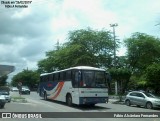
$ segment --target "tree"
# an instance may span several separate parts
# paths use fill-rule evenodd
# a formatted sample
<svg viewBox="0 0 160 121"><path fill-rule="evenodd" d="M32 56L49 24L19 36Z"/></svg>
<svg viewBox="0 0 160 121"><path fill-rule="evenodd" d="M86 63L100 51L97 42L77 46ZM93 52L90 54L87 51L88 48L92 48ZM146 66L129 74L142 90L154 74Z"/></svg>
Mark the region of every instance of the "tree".
<svg viewBox="0 0 160 121"><path fill-rule="evenodd" d="M75 66L80 59L79 60L79 55L80 55L82 54L78 51L81 50L80 46L78 45L72 45L74 46L66 47L62 47L57 50L50 51L46 53L47 58L42 60L38 62L38 65L40 72L49 72L61 69L67 68L73 66Z"/></svg>
<svg viewBox="0 0 160 121"><path fill-rule="evenodd" d="M23 70L23 71L15 75L12 79L11 85L13 86L17 86L18 82L21 81L23 85L28 86L32 89L32 87L33 89L35 85L36 86L38 84L39 80L39 73L35 72L37 71L27 70Z"/></svg>
<svg viewBox="0 0 160 121"><path fill-rule="evenodd" d="M160 62L160 39L143 33L137 33L139 32L132 34L131 38L129 38L125 40L125 44L127 48L128 51L127 52L128 61L131 69L132 69L133 73L135 73L141 75L146 68L151 64L153 63Z"/></svg>
<svg viewBox="0 0 160 121"><path fill-rule="evenodd" d="M4 75L0 77L0 86L5 86L7 82L6 81L8 77L7 75Z"/></svg>
<svg viewBox="0 0 160 121"><path fill-rule="evenodd" d="M125 39L125 41L124 41L127 48L127 59L128 59L127 63L128 67L132 70L131 82L129 83L135 86L133 87L140 88L146 88L147 86L147 81L145 76L145 72L148 66L152 65L154 63L159 63L160 61L160 39L143 33L137 33L139 32L135 33L129 38Z"/></svg>
<svg viewBox="0 0 160 121"><path fill-rule="evenodd" d="M89 29L84 30L84 29L72 31L73 32L69 32L68 42L66 43L57 50L53 50L46 53L47 58L40 61L38 63L39 70L42 72L50 72L58 69L62 69L74 66L84 65L100 67L107 67L107 68L111 67L113 63L112 62L114 46L114 43L112 39L111 33L108 31L103 30L99 31L95 31L88 28Z"/></svg>
<svg viewBox="0 0 160 121"><path fill-rule="evenodd" d="M115 69L117 68L113 68L109 69L109 71L113 81L116 81L114 80L118 81L119 89L122 89L120 90L119 90L119 94L123 94L127 88L127 86L129 82L129 80L131 76L131 71L129 69L125 68L121 68Z"/></svg>
<svg viewBox="0 0 160 121"><path fill-rule="evenodd" d="M147 67L145 75L146 76L147 84L150 88L151 86L153 90L153 87L155 89L155 93L159 93L160 95L160 88L159 90L160 80L160 63L155 63Z"/></svg>

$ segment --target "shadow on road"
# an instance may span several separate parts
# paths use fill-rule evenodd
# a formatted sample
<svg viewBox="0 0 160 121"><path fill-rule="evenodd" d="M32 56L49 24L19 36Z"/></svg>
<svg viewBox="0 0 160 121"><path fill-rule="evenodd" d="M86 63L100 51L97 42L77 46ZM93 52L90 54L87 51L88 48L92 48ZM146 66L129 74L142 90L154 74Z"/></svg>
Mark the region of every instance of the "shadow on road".
<svg viewBox="0 0 160 121"><path fill-rule="evenodd" d="M133 107L143 109L149 110L160 111L160 108L147 109L143 106L132 105L129 107Z"/></svg>
<svg viewBox="0 0 160 121"><path fill-rule="evenodd" d="M85 105L79 105L81 106L77 105L74 105L74 107L72 107L83 111L95 110L99 110L97 111L101 110L105 110L105 112L107 108L109 111L110 108L100 106L96 105L95 106Z"/></svg>
<svg viewBox="0 0 160 121"><path fill-rule="evenodd" d="M87 105L79 105L73 104L72 107L73 108L84 111L88 111L91 110L89 111L94 110L101 110L112 109L110 108L104 107L96 105L95 106ZM68 105L64 102L51 100L49 99L46 101L50 102L55 103L66 106ZM45 99L40 99L43 100ZM107 105L107 104L106 103L106 105Z"/></svg>

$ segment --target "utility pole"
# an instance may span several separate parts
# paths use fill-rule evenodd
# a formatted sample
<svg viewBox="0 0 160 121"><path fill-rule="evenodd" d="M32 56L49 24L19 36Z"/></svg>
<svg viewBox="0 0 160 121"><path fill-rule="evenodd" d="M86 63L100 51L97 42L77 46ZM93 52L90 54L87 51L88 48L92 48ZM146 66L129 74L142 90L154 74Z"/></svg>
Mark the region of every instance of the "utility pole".
<svg viewBox="0 0 160 121"><path fill-rule="evenodd" d="M113 24L109 24L111 25L109 26L113 28L113 33L114 47L114 62L113 63L115 68L116 66L116 38L115 31L115 27L119 26L118 25L117 23ZM118 83L116 79L115 84L115 93L117 96L118 92Z"/></svg>

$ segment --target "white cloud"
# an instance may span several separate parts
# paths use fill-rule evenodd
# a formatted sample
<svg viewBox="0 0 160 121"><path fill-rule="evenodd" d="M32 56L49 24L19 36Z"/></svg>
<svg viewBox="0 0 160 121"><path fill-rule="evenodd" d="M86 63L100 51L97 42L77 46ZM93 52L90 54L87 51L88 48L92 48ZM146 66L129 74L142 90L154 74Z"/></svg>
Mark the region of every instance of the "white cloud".
<svg viewBox="0 0 160 121"><path fill-rule="evenodd" d="M24 9L20 11L15 11L13 15L12 14L11 18L16 19L20 19L26 17L31 14L31 9L29 7L28 9Z"/></svg>
<svg viewBox="0 0 160 121"><path fill-rule="evenodd" d="M73 28L77 28L79 25L79 23L77 19L72 16L61 15L59 16L58 17L53 19L52 23L52 27L51 25L53 31L60 31L65 29L66 30L67 28L67 31L70 27L70 29Z"/></svg>

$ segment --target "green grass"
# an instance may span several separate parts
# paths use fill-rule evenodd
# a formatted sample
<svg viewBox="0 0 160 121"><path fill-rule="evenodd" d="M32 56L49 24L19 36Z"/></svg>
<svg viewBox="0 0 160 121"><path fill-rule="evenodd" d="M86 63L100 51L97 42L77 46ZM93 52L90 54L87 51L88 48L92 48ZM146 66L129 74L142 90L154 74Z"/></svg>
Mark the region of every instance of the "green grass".
<svg viewBox="0 0 160 121"><path fill-rule="evenodd" d="M27 101L24 97L18 96L16 97L11 97L13 102L20 102L18 101L26 103Z"/></svg>

